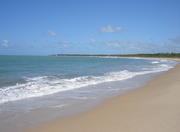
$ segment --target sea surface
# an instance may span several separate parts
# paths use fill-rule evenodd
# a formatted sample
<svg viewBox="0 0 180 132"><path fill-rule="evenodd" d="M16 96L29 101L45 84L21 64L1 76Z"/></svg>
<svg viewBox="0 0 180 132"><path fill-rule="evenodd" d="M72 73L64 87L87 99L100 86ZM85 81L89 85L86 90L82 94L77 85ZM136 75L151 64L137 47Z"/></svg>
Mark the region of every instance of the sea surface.
<svg viewBox="0 0 180 132"><path fill-rule="evenodd" d="M43 56L0 56L0 131L4 131L9 132L17 130L50 120L55 118L68 116L74 113L79 112L92 107L93 106L104 99L120 94L145 84L149 80L150 80L155 76L169 70L176 65L176 61L149 59L139 59L108 57L77 57Z"/></svg>

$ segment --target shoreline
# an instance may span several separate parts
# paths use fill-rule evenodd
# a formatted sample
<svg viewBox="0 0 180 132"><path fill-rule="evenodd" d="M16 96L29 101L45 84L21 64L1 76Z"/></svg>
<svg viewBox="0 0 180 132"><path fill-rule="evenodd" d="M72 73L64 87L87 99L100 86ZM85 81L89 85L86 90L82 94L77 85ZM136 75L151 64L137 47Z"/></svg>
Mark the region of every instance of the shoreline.
<svg viewBox="0 0 180 132"><path fill-rule="evenodd" d="M136 59L141 59L154 60L171 60L175 61L180 62L180 58L175 58L161 57L135 57L131 56L129 57L115 56L103 56L105 57L101 56L88 56L90 57L94 57L107 58L123 58Z"/></svg>
<svg viewBox="0 0 180 132"><path fill-rule="evenodd" d="M121 58L136 59L140 59L155 60L171 60L175 61L180 62L180 58L173 57L175 58L167 57L145 57L131 56L59 56L60 57L90 57L105 58ZM57 56L55 56L55 57L59 57Z"/></svg>
<svg viewBox="0 0 180 132"><path fill-rule="evenodd" d="M180 64L177 64L176 67L156 77L152 80L142 87L128 92L119 96L106 100L101 104L94 108L86 112L59 120L49 121L51 122L42 125L35 128L25 130L25 132L50 132L48 131L55 132L61 131L70 132L85 132L83 131L92 132L97 132L102 131L106 132L113 131L136 132L153 131L158 132L180 131L180 127L177 126L180 119L178 116L180 107L180 102L178 97L180 92L180 89L178 89L180 78ZM176 61L180 61L177 58Z"/></svg>

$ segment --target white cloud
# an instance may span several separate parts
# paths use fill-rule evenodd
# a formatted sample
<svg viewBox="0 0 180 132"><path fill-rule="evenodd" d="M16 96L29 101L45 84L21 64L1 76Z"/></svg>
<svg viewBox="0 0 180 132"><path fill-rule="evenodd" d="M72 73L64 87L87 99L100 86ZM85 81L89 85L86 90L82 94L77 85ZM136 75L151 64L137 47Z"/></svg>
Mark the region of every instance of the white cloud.
<svg viewBox="0 0 180 132"><path fill-rule="evenodd" d="M2 46L7 48L9 45L8 46L9 42L8 40L2 40Z"/></svg>
<svg viewBox="0 0 180 132"><path fill-rule="evenodd" d="M48 31L48 36L52 36L52 37L57 35L57 33L53 31L48 30L50 31Z"/></svg>
<svg viewBox="0 0 180 132"><path fill-rule="evenodd" d="M101 28L101 32L112 32L110 33L114 32L118 32L123 30L124 28L120 26L114 27L114 28L110 26L112 25L107 25L109 26L103 27Z"/></svg>

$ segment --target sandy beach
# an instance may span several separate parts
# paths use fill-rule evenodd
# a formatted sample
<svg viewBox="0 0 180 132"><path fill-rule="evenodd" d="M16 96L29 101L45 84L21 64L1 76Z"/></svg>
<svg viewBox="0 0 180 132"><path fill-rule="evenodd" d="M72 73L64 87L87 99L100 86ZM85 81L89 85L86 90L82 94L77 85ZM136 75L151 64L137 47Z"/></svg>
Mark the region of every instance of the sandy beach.
<svg viewBox="0 0 180 132"><path fill-rule="evenodd" d="M0 0L0 98L0 132L180 132L180 0L118 0L90 0L88 1L82 0Z"/></svg>
<svg viewBox="0 0 180 132"><path fill-rule="evenodd" d="M169 71L163 74L156 77L151 81L141 88L134 90L117 97L107 100L101 105L87 112L67 118L53 121L43 125L36 128L25 130L25 132L113 132L159 132L179 132L180 130L180 69L180 64L177 64L177 66Z"/></svg>

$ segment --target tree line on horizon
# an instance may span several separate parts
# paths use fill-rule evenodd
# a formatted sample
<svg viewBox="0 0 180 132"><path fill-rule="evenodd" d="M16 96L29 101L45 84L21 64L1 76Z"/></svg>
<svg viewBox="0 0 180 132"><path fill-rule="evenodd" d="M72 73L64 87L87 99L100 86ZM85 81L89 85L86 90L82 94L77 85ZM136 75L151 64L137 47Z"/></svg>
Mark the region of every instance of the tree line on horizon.
<svg viewBox="0 0 180 132"><path fill-rule="evenodd" d="M180 58L180 53L154 53L152 54L61 54L51 55L54 56L107 56L122 57L161 57L159 58L165 57L163 58L167 57Z"/></svg>

